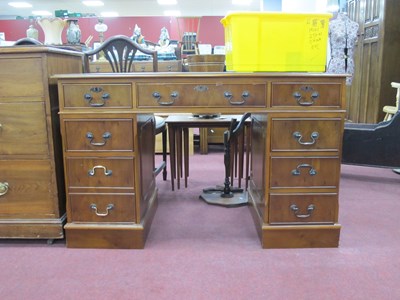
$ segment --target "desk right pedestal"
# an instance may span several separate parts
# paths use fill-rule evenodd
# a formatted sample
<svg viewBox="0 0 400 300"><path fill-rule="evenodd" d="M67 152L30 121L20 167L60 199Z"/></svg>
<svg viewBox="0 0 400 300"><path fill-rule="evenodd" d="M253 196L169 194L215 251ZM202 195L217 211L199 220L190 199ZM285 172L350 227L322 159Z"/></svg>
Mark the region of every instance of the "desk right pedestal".
<svg viewBox="0 0 400 300"><path fill-rule="evenodd" d="M295 248L318 247L338 247L341 226L338 223L338 192L340 173L340 156L343 113L337 112L299 112L278 111L265 114L252 114L252 165L248 192L250 207L263 248Z"/></svg>

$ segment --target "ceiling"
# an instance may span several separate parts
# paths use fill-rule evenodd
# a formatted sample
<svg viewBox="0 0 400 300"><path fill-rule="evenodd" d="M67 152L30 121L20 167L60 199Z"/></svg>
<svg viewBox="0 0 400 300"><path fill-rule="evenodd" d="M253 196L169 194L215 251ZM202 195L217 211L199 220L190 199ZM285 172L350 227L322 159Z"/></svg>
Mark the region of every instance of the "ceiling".
<svg viewBox="0 0 400 300"><path fill-rule="evenodd" d="M54 10L67 10L71 13L93 13L99 16L102 11L111 11L118 12L119 16L163 16L165 10L180 10L182 16L224 16L231 11L260 11L260 0L253 0L251 6L234 7L231 0L178 0L178 4L174 6L161 6L157 4L157 0L101 0L106 4L101 7L87 7L83 5L80 0L56 1L52 0L11 0L7 1L0 1L0 18L5 19L13 19L17 16L25 17L32 16L32 10L46 10L52 12L54 17ZM7 4L11 1L26 1L34 6L31 8L16 9Z"/></svg>

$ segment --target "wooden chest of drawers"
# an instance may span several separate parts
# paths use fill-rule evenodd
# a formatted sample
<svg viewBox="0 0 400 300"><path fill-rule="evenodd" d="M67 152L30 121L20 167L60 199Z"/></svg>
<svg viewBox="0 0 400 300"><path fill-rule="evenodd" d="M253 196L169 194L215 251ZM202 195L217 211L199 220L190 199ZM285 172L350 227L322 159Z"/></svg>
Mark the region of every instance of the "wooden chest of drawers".
<svg viewBox="0 0 400 300"><path fill-rule="evenodd" d="M252 113L252 126L251 171L248 193L250 208L263 248L319 247L338 247L340 230L338 200L342 135L344 119L345 77L340 75L315 74L256 73L252 74L230 73L145 73L141 74L111 74L63 75L57 76L59 84L68 205L67 246L75 247L142 248L157 206L157 191L152 173L154 166L153 113L218 113L233 114Z"/></svg>
<svg viewBox="0 0 400 300"><path fill-rule="evenodd" d="M58 103L57 86L55 80L51 79L51 75L65 73L79 73L82 69L82 55L76 52L46 47L18 47L0 47L0 201L0 238L32 238L53 240L64 237L63 225L66 219L65 208L65 194L58 110Z"/></svg>

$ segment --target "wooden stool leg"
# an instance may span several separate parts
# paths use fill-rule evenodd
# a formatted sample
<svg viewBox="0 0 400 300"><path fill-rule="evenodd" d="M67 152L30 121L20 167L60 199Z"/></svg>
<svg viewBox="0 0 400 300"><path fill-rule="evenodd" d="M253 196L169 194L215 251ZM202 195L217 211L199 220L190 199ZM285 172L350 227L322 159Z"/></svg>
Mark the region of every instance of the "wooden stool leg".
<svg viewBox="0 0 400 300"><path fill-rule="evenodd" d="M246 168L245 175L246 173L245 181L246 191L248 188L249 174L250 166L251 140L251 125L247 125L249 126L245 126L245 133L246 145L245 143L246 151Z"/></svg>
<svg viewBox="0 0 400 300"><path fill-rule="evenodd" d="M186 189L188 185L189 167L189 128L183 128L183 132L184 154L184 170L185 184Z"/></svg>
<svg viewBox="0 0 400 300"><path fill-rule="evenodd" d="M176 146L177 160L176 158L177 164L177 189L180 189L180 180L182 177L182 134L182 129L183 128L179 127L177 128L176 129Z"/></svg>
<svg viewBox="0 0 400 300"><path fill-rule="evenodd" d="M207 128L203 127L201 128L199 128L200 134L200 154L208 154L208 133Z"/></svg>
<svg viewBox="0 0 400 300"><path fill-rule="evenodd" d="M175 134L175 130L174 126L169 123L168 126L169 147L170 153L170 157L171 183L172 191L174 191L174 180L176 177L176 147Z"/></svg>
<svg viewBox="0 0 400 300"><path fill-rule="evenodd" d="M166 181L167 179L167 132L165 129L162 133L162 154L163 160L165 163L165 165L163 169L163 180Z"/></svg>

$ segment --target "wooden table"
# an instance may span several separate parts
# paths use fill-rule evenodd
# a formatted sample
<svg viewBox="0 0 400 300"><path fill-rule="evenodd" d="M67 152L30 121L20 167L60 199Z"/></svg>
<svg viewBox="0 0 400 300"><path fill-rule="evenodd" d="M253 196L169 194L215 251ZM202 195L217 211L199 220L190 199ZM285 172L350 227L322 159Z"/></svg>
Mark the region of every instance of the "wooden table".
<svg viewBox="0 0 400 300"><path fill-rule="evenodd" d="M209 127L225 128L229 127L233 119L240 120L243 115L223 115L213 118L208 118L196 117L192 115L171 115L166 118L166 123L168 127L170 152L171 186L174 191L174 179L176 178L177 184L177 188L180 189L180 178L184 177L184 184L186 188L188 186L189 166L189 148L188 129L191 128L211 128ZM233 178L236 173L238 176L238 184L241 188L241 180L245 177L246 188L247 190L247 179L249 174L250 144L250 134L246 134L241 136L237 145L237 149L232 149L231 164L231 177ZM249 131L249 127L252 122L246 121L246 130ZM244 169L244 158L246 158L246 163ZM221 164L221 168L223 168L223 164ZM182 143L183 145L183 152L182 149Z"/></svg>
<svg viewBox="0 0 400 300"><path fill-rule="evenodd" d="M263 248L338 247L341 226L338 222L339 212L339 191L342 139L345 110L345 75L317 73L238 73L230 72L212 73L200 72L159 73L95 74L73 74L56 76L60 101L60 114L67 193L67 223L65 227L68 247L105 248L143 248L157 207L157 189L154 173L154 112L170 114L177 113L207 113L236 114L251 113L251 151L249 185L247 190L250 210Z"/></svg>

